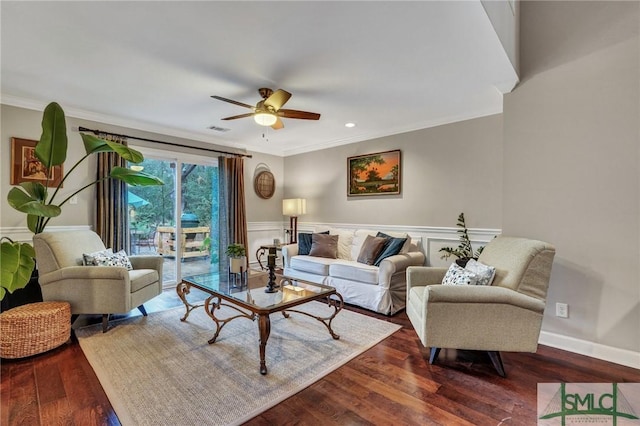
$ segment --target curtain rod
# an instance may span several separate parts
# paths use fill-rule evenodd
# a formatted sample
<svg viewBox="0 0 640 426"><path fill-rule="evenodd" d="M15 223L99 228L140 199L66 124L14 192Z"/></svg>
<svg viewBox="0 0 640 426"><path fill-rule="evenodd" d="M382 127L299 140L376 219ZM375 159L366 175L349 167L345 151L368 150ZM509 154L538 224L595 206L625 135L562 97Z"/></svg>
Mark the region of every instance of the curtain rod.
<svg viewBox="0 0 640 426"><path fill-rule="evenodd" d="M225 151L206 148L198 147L175 143L155 140L146 138L131 136L104 131L91 129L83 127L79 127L78 130L80 132L90 132L96 135L100 134L104 134L112 136L121 137L129 139L133 139L150 142L180 147L206 151L230 155L243 157L252 158L252 155L248 154L238 153Z"/></svg>

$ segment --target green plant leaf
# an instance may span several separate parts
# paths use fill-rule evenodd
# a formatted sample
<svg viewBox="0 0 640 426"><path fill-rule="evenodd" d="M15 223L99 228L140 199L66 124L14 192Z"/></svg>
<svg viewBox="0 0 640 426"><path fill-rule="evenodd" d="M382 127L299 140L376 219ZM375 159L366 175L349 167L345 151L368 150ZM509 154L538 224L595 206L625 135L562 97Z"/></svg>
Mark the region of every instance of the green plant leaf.
<svg viewBox="0 0 640 426"><path fill-rule="evenodd" d="M116 153L126 160L132 163L137 163L135 164L141 163L144 159L143 155L139 151L117 143L106 141L106 142L112 149Z"/></svg>
<svg viewBox="0 0 640 426"><path fill-rule="evenodd" d="M47 188L42 184L38 182L24 182L19 185L35 200L46 202L47 194Z"/></svg>
<svg viewBox="0 0 640 426"><path fill-rule="evenodd" d="M29 230L33 232L35 234L39 233L43 230L39 229L38 229L41 216L29 214L27 216L27 223Z"/></svg>
<svg viewBox="0 0 640 426"><path fill-rule="evenodd" d="M17 187L15 187L10 190L7 198L10 205L15 209L24 213L38 216L49 217L55 217L60 215L61 211L60 207L53 205L47 205L43 203L43 201L33 197Z"/></svg>
<svg viewBox="0 0 640 426"><path fill-rule="evenodd" d="M24 288L29 281L35 265L35 252L32 246L28 243L12 242L3 242L0 245L0 280L3 291L0 293L4 298L5 290L11 293L17 289Z"/></svg>
<svg viewBox="0 0 640 426"><path fill-rule="evenodd" d="M114 152L116 153L126 160L132 163L140 163L145 160L141 152L121 144L104 140L92 135L83 133L81 134L85 148L87 154L103 152Z"/></svg>
<svg viewBox="0 0 640 426"><path fill-rule="evenodd" d="M42 121L42 132L40 140L36 145L35 152L38 159L48 168L63 164L66 159L68 141L66 131L66 122L64 112L58 103L52 102L44 110Z"/></svg>
<svg viewBox="0 0 640 426"><path fill-rule="evenodd" d="M130 185L135 186L151 186L164 185L164 182L160 179L152 175L143 172L137 171L122 167L114 167L110 173L110 177L121 180Z"/></svg>

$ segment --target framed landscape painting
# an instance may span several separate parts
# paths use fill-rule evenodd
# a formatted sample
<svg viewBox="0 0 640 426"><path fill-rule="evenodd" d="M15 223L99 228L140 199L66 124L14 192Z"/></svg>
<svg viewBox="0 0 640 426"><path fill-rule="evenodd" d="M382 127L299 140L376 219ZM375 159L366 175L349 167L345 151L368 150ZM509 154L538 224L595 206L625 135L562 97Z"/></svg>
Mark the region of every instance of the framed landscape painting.
<svg viewBox="0 0 640 426"><path fill-rule="evenodd" d="M348 158L348 196L392 195L400 194L401 190L401 150L389 151L371 154L356 156Z"/></svg>
<svg viewBox="0 0 640 426"><path fill-rule="evenodd" d="M37 182L50 187L55 187L62 181L63 175L62 165L54 166L49 172L49 178L47 181L47 170L43 163L38 160L35 154L35 148L37 141L17 138L11 138L12 145L11 148L11 174L10 185L17 185L23 182Z"/></svg>

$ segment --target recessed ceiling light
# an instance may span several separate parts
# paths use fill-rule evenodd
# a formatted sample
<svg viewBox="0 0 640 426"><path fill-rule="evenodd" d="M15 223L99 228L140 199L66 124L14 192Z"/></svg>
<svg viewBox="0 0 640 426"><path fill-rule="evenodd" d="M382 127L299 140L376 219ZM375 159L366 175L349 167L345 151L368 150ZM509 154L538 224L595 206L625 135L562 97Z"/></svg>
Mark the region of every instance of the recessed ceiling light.
<svg viewBox="0 0 640 426"><path fill-rule="evenodd" d="M356 124L352 122L349 122L345 124L345 127L350 128L356 127Z"/></svg>

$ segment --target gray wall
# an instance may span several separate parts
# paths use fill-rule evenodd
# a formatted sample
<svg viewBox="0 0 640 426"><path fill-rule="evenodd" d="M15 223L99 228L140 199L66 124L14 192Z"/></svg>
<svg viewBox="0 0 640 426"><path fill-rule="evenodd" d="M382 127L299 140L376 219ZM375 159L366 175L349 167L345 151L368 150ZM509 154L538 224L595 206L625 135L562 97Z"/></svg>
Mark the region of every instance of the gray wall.
<svg viewBox="0 0 640 426"><path fill-rule="evenodd" d="M469 227L501 228L502 219L502 115L495 115L471 120L347 145L285 158L285 198L307 198L307 214L300 217L299 221L335 223L395 225L454 226L459 213L464 211ZM347 197L347 157L385 151L400 149L402 157L401 175L402 183L402 194L395 196Z"/></svg>
<svg viewBox="0 0 640 426"><path fill-rule="evenodd" d="M281 201L283 189L283 158L259 153L245 160L245 170L247 217L249 222L270 221L282 221ZM0 118L2 125L0 131L0 218L0 227L26 227L26 216L12 209L6 202L7 194L11 187L10 180L11 138L15 137L36 140L40 138L42 111L0 105ZM79 119L67 116L67 129L69 140L68 156L65 165L65 172L85 154L79 132L71 130L79 126L163 141L213 148L217 146L198 141L189 140ZM65 204L61 216L51 220L50 226L73 226L86 225L93 226L94 218L95 190L91 188L78 194L78 205ZM96 159L90 158L82 163L65 182L65 186L56 199L63 200L69 194L94 180ZM267 200L259 199L253 190L253 179L255 168L260 163L266 164L275 176L277 188L273 198ZM177 148L131 140L132 144L154 147L158 149L175 150L200 155L218 156L215 154L193 149ZM217 147L228 151L229 148Z"/></svg>
<svg viewBox="0 0 640 426"><path fill-rule="evenodd" d="M554 243L557 248L545 320L543 328L548 331L614 347L640 352L640 154L639 125L640 81L638 28L640 21L639 2L522 2L521 7L521 85L504 99L504 182L502 226L504 233L539 238ZM555 302L569 303L569 320L555 317Z"/></svg>
<svg viewBox="0 0 640 426"><path fill-rule="evenodd" d="M0 133L0 170L0 227L26 227L26 215L15 210L9 206L6 200L10 188L11 137L15 137L34 140L39 140L41 132L42 111L36 111L2 105L0 111L1 128ZM78 205L68 205L63 210L62 215L50 221L50 226L92 225L94 203L89 201L94 199L93 189L79 195ZM64 187L56 198L61 201L79 188L91 182L90 176L95 176L95 162L85 161L73 174L69 181L65 181ZM64 173L85 154L81 138L77 132L69 132L69 144L67 160L64 166ZM67 127L70 128L70 123L67 119ZM91 164L94 168L90 169Z"/></svg>

